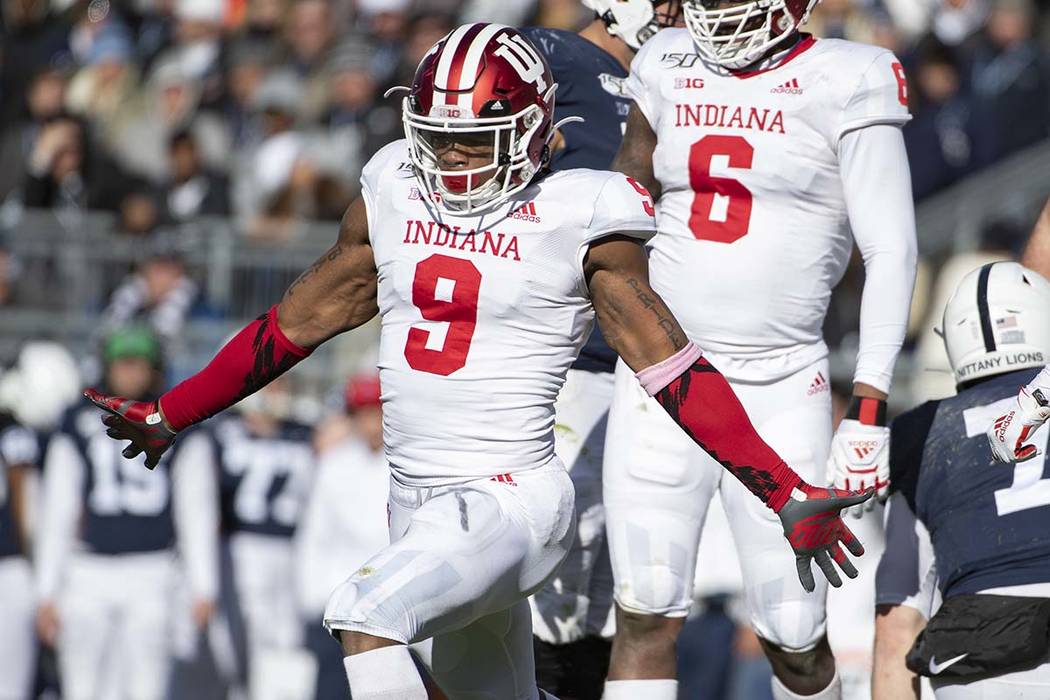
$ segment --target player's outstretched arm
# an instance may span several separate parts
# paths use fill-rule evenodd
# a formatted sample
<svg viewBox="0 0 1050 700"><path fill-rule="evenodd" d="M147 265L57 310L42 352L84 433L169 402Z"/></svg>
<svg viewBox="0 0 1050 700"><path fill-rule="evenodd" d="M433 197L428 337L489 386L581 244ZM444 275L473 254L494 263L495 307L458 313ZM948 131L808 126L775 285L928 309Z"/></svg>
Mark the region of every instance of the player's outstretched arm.
<svg viewBox="0 0 1050 700"><path fill-rule="evenodd" d="M742 484L780 516L786 536L795 552L802 587L811 592L815 587L810 562L815 560L832 585L842 585L832 560L852 579L858 573L841 548L840 543L856 556L863 554L863 548L841 520L839 511L870 499L872 492L860 494L814 487L806 483L760 438L725 378L703 358L699 348L691 343L663 300L649 286L647 258L639 241L613 235L590 246L583 266L600 327L608 343L636 373L643 386L695 442L731 472Z"/></svg>
<svg viewBox="0 0 1050 700"><path fill-rule="evenodd" d="M661 198L662 188L654 173L653 157L657 144L657 136L643 113L636 105L632 105L628 115L624 137L610 169L622 173L642 184L649 192L655 202Z"/></svg>
<svg viewBox="0 0 1050 700"><path fill-rule="evenodd" d="M122 453L129 459L145 451L147 467L152 469L173 441L177 431L204 420L257 391L309 355L315 347L335 335L364 324L378 313L376 268L369 239L365 203L359 198L351 204L343 218L337 242L289 287L281 302L253 321L225 345L206 367L166 393L156 402L133 402L120 397L106 396L89 389L85 393L94 403L110 414L103 419L111 438L132 442Z"/></svg>
<svg viewBox="0 0 1050 700"><path fill-rule="evenodd" d="M996 418L986 429L986 437L995 460L1003 463L1023 462L1038 456L1041 451L1030 441L1033 435L1050 417L1050 367L1045 367L1027 386L1021 387L1013 407L1006 413Z"/></svg>

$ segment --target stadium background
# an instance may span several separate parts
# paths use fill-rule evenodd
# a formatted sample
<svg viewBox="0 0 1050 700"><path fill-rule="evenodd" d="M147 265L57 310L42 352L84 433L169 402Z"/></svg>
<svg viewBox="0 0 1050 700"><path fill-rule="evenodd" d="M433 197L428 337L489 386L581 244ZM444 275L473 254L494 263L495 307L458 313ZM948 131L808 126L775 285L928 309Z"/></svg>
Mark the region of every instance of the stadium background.
<svg viewBox="0 0 1050 700"><path fill-rule="evenodd" d="M575 0L3 0L0 33L0 363L11 368L27 340L48 339L64 344L76 359L86 384L98 380L98 345L110 331L133 322L150 324L165 341L168 379L175 382L201 365L228 334L277 300L285 286L335 238L338 218L357 190L357 173L373 152L402 133L398 102L382 96L387 87L406 84L426 49L459 22L477 20L578 29L592 18ZM891 400L897 411L952 390L936 327L943 302L957 280L983 260L1018 255L1050 188L1050 0L823 0L808 27L816 34L884 45L896 51L906 66L914 120L905 129L917 205L920 268L911 326ZM304 420L318 423L339 412L346 378L374 365L375 323L327 345L293 374L294 410ZM836 293L826 326L836 388L849 385L864 271L856 259ZM0 375L0 404L11 399Z"/></svg>

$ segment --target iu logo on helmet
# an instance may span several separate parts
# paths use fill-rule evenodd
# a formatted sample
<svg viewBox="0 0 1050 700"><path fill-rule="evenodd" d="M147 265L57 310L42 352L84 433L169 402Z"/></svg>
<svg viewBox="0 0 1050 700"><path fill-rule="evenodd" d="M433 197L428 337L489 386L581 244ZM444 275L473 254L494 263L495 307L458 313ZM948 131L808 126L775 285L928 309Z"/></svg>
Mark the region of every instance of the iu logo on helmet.
<svg viewBox="0 0 1050 700"><path fill-rule="evenodd" d="M500 45L493 53L505 60L517 71L519 76L523 81L536 84L539 92L544 93L548 87L544 78L545 66L536 51L518 34L502 33L495 39Z"/></svg>

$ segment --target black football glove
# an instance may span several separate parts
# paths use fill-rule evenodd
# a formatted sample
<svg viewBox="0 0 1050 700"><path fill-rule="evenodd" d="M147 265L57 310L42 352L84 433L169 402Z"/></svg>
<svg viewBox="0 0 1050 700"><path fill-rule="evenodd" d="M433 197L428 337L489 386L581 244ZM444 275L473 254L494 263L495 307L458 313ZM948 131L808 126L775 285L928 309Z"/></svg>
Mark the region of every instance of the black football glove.
<svg viewBox="0 0 1050 700"><path fill-rule="evenodd" d="M176 433L166 425L160 412L157 402L140 402L114 396L106 396L92 389L86 389L83 394L97 406L109 414L103 417L102 421L107 427L107 435L117 440L129 440L131 444L122 451L123 456L130 459L141 453L145 453L145 466L152 471L157 465L161 457L174 441Z"/></svg>

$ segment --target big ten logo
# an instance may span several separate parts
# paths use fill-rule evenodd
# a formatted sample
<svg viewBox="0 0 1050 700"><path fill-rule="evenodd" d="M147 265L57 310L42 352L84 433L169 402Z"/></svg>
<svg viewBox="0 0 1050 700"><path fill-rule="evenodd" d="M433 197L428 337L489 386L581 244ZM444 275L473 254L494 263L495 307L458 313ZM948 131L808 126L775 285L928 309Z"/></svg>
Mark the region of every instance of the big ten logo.
<svg viewBox="0 0 1050 700"><path fill-rule="evenodd" d="M700 78L680 77L674 77L674 89L701 89L705 87L704 79Z"/></svg>
<svg viewBox="0 0 1050 700"><path fill-rule="evenodd" d="M434 105L431 110L431 116L435 117L448 118L472 117L474 115L465 113L465 110L457 106L449 105Z"/></svg>

